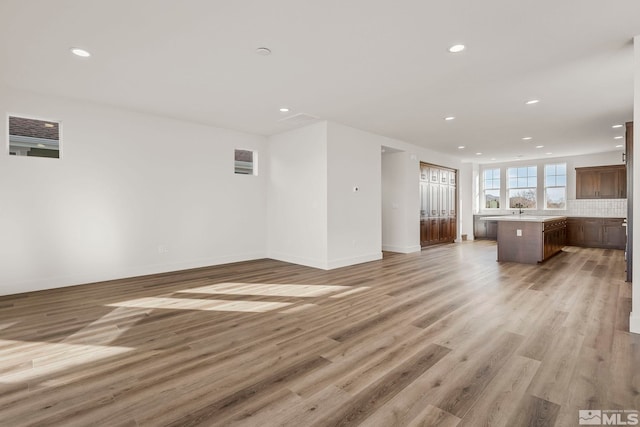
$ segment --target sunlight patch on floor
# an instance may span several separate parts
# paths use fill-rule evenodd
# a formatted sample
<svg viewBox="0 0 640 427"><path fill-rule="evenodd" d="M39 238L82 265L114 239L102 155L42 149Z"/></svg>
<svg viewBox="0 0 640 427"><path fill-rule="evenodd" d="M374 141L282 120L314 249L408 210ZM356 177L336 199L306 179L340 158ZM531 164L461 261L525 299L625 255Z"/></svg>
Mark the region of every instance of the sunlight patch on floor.
<svg viewBox="0 0 640 427"><path fill-rule="evenodd" d="M0 340L0 347L11 346L14 352L24 346L25 351L14 357L7 357L3 359L3 366L10 365L14 368L6 370L0 375L0 383L21 383L52 375L58 372L75 367L82 364L95 362L110 357L128 352L134 349L129 347L87 345L60 343L36 342L6 340Z"/></svg>
<svg viewBox="0 0 640 427"><path fill-rule="evenodd" d="M131 307L161 309L196 310L209 311L226 311L249 312L265 312L282 308L291 305L291 303L279 302L255 301L241 301L219 300L158 297L147 297L137 299L108 304L108 306L119 307Z"/></svg>
<svg viewBox="0 0 640 427"><path fill-rule="evenodd" d="M191 293L218 294L241 295L273 296L296 297L316 297L351 289L349 286L321 285L271 284L233 283L223 283L182 290L178 292Z"/></svg>

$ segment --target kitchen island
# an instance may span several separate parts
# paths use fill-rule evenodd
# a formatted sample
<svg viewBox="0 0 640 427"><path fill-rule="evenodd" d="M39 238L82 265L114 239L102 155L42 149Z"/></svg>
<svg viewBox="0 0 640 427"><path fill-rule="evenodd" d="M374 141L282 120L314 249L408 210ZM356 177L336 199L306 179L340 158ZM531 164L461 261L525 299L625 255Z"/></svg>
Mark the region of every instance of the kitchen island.
<svg viewBox="0 0 640 427"><path fill-rule="evenodd" d="M481 220L490 221L497 221L498 225L497 241L498 246L497 262L514 262L532 264L542 262L561 251L566 241L567 218L563 216L506 215L502 216L485 217Z"/></svg>

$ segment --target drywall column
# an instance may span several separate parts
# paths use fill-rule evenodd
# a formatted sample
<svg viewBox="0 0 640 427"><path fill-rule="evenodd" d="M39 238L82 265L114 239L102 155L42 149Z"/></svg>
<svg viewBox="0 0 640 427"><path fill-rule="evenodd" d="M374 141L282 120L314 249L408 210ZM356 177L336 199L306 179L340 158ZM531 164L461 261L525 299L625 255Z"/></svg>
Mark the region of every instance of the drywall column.
<svg viewBox="0 0 640 427"><path fill-rule="evenodd" d="M640 246L640 227L635 224L640 225L640 198L637 191L640 187L640 149L640 132L634 131L634 143L633 158L634 166L633 187L634 191L633 204L633 216L632 220L634 225L633 248L633 270L635 278L632 284L632 311L630 315L630 331L636 333L640 334ZM634 96L634 124L637 126L640 122L640 36L634 37L634 79L635 83Z"/></svg>
<svg viewBox="0 0 640 427"><path fill-rule="evenodd" d="M268 234L267 238L268 256L274 259L323 269L327 267L327 123L323 121L308 126L269 137L269 172L267 209L268 213Z"/></svg>
<svg viewBox="0 0 640 427"><path fill-rule="evenodd" d="M461 165L459 172L458 187L459 207L458 211L460 231L459 236L466 235L468 240L473 240L474 236L473 229L474 198L473 183L474 179L473 170L473 164L469 163L465 163Z"/></svg>
<svg viewBox="0 0 640 427"><path fill-rule="evenodd" d="M327 122L327 251L327 268L331 269L381 259L381 236L382 232L381 211L381 137L333 122Z"/></svg>

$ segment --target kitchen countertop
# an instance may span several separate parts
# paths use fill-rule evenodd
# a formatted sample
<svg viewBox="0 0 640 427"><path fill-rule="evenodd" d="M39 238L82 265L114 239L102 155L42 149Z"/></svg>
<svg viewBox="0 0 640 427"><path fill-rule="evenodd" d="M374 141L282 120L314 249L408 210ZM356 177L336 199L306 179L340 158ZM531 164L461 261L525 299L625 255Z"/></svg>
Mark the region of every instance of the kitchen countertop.
<svg viewBox="0 0 640 427"><path fill-rule="evenodd" d="M480 218L480 220L489 221L502 221L535 222L545 222L566 219L566 216L550 216L532 215L528 215L512 215L496 216L492 216Z"/></svg>

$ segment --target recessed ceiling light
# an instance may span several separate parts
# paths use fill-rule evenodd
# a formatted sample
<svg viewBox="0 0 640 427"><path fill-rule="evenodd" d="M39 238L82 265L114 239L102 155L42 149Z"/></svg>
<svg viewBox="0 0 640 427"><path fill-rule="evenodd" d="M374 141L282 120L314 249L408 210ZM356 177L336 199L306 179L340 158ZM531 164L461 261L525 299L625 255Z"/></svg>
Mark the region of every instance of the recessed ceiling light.
<svg viewBox="0 0 640 427"><path fill-rule="evenodd" d="M263 47L258 47L255 52L259 55L266 56L270 55L271 54L271 50L269 48Z"/></svg>
<svg viewBox="0 0 640 427"><path fill-rule="evenodd" d="M613 138L617 140L619 139L623 139L623 136L617 136Z"/></svg>
<svg viewBox="0 0 640 427"><path fill-rule="evenodd" d="M479 155L477 156L484 154L481 152L477 152L474 154Z"/></svg>
<svg viewBox="0 0 640 427"><path fill-rule="evenodd" d="M552 155L554 153L550 152L548 152L544 154L548 155Z"/></svg>
<svg viewBox="0 0 640 427"><path fill-rule="evenodd" d="M463 149L466 147L462 145L457 147L459 149Z"/></svg>
<svg viewBox="0 0 640 427"><path fill-rule="evenodd" d="M453 120L456 118L453 116L447 116L449 117L445 117L444 120L449 121Z"/></svg>
<svg viewBox="0 0 640 427"><path fill-rule="evenodd" d="M492 161L495 161L497 159L495 158L491 158Z"/></svg>
<svg viewBox="0 0 640 427"><path fill-rule="evenodd" d="M457 44L450 47L449 50L450 53L457 53L461 52L465 49L465 45L459 44Z"/></svg>
<svg viewBox="0 0 640 427"><path fill-rule="evenodd" d="M613 125L612 128L620 128L624 126L621 124L615 124L617 125Z"/></svg>
<svg viewBox="0 0 640 427"><path fill-rule="evenodd" d="M290 111L289 108L283 107L279 109L279 111L285 113Z"/></svg>
<svg viewBox="0 0 640 427"><path fill-rule="evenodd" d="M75 47L70 49L73 54L77 56L85 58L91 56L90 52L89 52L86 50L79 48L75 48Z"/></svg>
<svg viewBox="0 0 640 427"><path fill-rule="evenodd" d="M531 140L532 140L532 137L528 136L530 137L523 137L522 140L528 140L526 141Z"/></svg>
<svg viewBox="0 0 640 427"><path fill-rule="evenodd" d="M538 99L533 99L528 101L525 103L528 105L536 104L540 102Z"/></svg>
<svg viewBox="0 0 640 427"><path fill-rule="evenodd" d="M545 147L542 145L537 145L536 148L539 149Z"/></svg>
<svg viewBox="0 0 640 427"><path fill-rule="evenodd" d="M617 148L621 148L624 146L621 144L614 146Z"/></svg>

